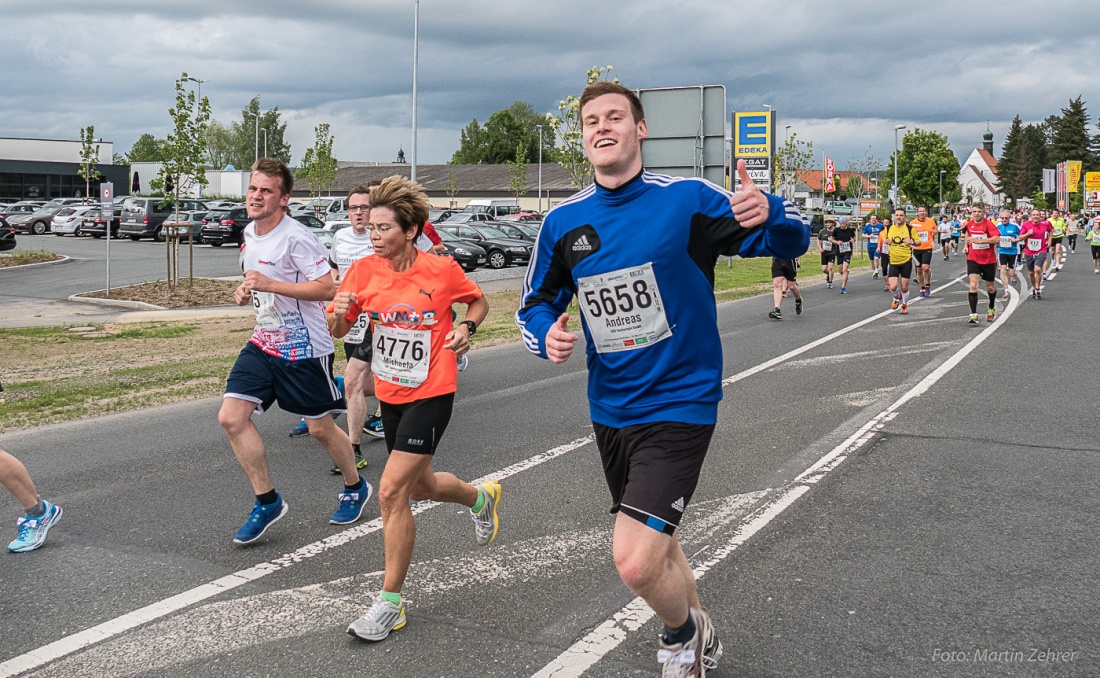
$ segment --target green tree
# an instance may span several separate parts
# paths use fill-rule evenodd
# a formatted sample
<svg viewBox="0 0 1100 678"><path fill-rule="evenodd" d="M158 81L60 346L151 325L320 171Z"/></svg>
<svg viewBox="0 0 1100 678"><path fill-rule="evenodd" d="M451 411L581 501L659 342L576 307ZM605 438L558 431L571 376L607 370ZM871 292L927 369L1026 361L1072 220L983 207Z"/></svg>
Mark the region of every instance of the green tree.
<svg viewBox="0 0 1100 678"><path fill-rule="evenodd" d="M945 171L943 184L945 199L961 190L956 179L960 168L958 160L948 145L947 136L934 131L915 128L904 136L901 149L896 160L898 168L898 182L900 191L916 206L931 205L938 202L940 187L940 169ZM895 158L891 157L887 170L887 175L893 177Z"/></svg>
<svg viewBox="0 0 1100 678"><path fill-rule="evenodd" d="M1026 125L1023 129L1021 135L1021 147L1018 157L1018 171L1021 175L1020 184L1025 192L1020 197L1024 195L1031 195L1042 189L1042 169L1051 167L1046 132L1043 123Z"/></svg>
<svg viewBox="0 0 1100 678"><path fill-rule="evenodd" d="M206 159L209 167L218 170L224 169L231 161L234 156L235 140L231 129L217 120L211 120L208 126L204 140L205 141ZM238 167L238 169L245 169L245 167Z"/></svg>
<svg viewBox="0 0 1100 678"><path fill-rule="evenodd" d="M318 197L321 192L330 188L335 183L336 175L337 161L332 152L333 148L334 138L330 133L330 125L325 123L315 126L315 145L306 150L297 173L297 177L306 179L311 196Z"/></svg>
<svg viewBox="0 0 1100 678"><path fill-rule="evenodd" d="M845 197L849 200L860 200L863 195L865 183L863 177L858 174L853 172L849 177L844 190Z"/></svg>
<svg viewBox="0 0 1100 678"><path fill-rule="evenodd" d="M176 82L176 104L168 110L175 127L167 137L165 145L165 157L159 175L149 183L154 191L163 191L170 194L175 204L175 221L179 222L179 199L181 194L189 192L191 188L205 186L207 182L203 158L205 149L203 141L210 116L210 107L207 97L197 102L194 91L184 88L188 75L184 71ZM167 280L171 289L175 288L178 277L178 239L165 238L168 263ZM193 281L193 265L190 277Z"/></svg>
<svg viewBox="0 0 1100 678"><path fill-rule="evenodd" d="M1049 204L1046 195L1042 191L1041 186L1035 190L1031 197L1033 207L1040 209L1049 209Z"/></svg>
<svg viewBox="0 0 1100 678"><path fill-rule="evenodd" d="M289 165L291 156L291 146L283 140L287 123L281 123L278 107L261 112L259 95L257 95L241 110L241 122L233 121L229 127L232 138L231 151L227 161L238 169L250 168L257 156L275 158ZM265 152L265 129L266 133L266 155Z"/></svg>
<svg viewBox="0 0 1100 678"><path fill-rule="evenodd" d="M812 141L803 141L798 138L797 132L792 132L777 149L773 161L773 184L772 189L778 195L789 198L794 195L797 182L802 180L803 173L806 172L814 159Z"/></svg>
<svg viewBox="0 0 1100 678"><path fill-rule="evenodd" d="M1080 96L1070 101L1067 107L1062 109L1062 113L1052 139L1050 153L1052 159L1056 162L1060 162L1068 160L1081 160L1085 166L1092 168L1095 163L1092 153L1091 146L1093 141L1088 132L1089 119L1085 105Z"/></svg>
<svg viewBox="0 0 1100 678"><path fill-rule="evenodd" d="M1023 177L1020 167L1020 156L1022 145L1023 126L1019 115L1015 115L1002 147L1002 152L997 164L998 188L1005 196L1006 202L1013 207L1018 199L1029 194L1023 183Z"/></svg>
<svg viewBox="0 0 1100 678"><path fill-rule="evenodd" d="M86 202L90 195L90 182L102 177L97 167L100 145L95 143L94 132L94 126L90 125L80 130L82 147L80 168L77 173L86 181L86 189L84 195Z"/></svg>
<svg viewBox="0 0 1100 678"><path fill-rule="evenodd" d="M528 164L524 144L521 142L517 144L515 151L516 159L508 162L509 166L509 189L518 201L522 197L528 192L527 179Z"/></svg>
<svg viewBox="0 0 1100 678"><path fill-rule="evenodd" d="M517 147L522 146L527 159L539 156L537 126L544 123L543 117L536 113L532 105L522 101L517 101L508 108L492 114L482 127L476 118L460 133L460 147L451 158L461 164L491 163L498 164L517 160ZM553 157L553 138L544 138L544 157Z"/></svg>
<svg viewBox="0 0 1100 678"><path fill-rule="evenodd" d="M127 162L131 164L139 162L159 162L165 160L165 150L166 140L155 138L152 134L144 133L136 140L130 150L126 155Z"/></svg>
<svg viewBox="0 0 1100 678"><path fill-rule="evenodd" d="M452 156L452 162L459 164L476 164L481 161L484 143L482 139L484 133L476 117L460 133L460 147Z"/></svg>
<svg viewBox="0 0 1100 678"><path fill-rule="evenodd" d="M454 159L449 162L448 175L444 187L445 192L449 199L449 207L455 207L456 203L456 197L459 191L456 172L456 163Z"/></svg>
<svg viewBox="0 0 1100 678"><path fill-rule="evenodd" d="M557 154L557 160L570 176L572 185L580 189L592 179L593 171L583 148L583 135L579 97L569 96L559 102L559 115L546 114L546 124L557 134L561 141ZM605 78L613 68L610 64L606 68L594 66L587 71L586 86ZM617 76L612 82L619 83Z"/></svg>

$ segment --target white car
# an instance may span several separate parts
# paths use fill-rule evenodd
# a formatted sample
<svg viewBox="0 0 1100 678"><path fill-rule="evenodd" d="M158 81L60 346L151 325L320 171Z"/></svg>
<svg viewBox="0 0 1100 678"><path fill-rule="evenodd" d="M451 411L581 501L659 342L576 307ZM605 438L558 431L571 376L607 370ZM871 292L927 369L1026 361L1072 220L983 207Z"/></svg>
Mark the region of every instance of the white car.
<svg viewBox="0 0 1100 678"><path fill-rule="evenodd" d="M70 234L76 237L83 235L81 228L85 219L91 220L100 215L100 205L85 206L74 205L60 209L51 221L51 229L53 233L59 236L66 234Z"/></svg>

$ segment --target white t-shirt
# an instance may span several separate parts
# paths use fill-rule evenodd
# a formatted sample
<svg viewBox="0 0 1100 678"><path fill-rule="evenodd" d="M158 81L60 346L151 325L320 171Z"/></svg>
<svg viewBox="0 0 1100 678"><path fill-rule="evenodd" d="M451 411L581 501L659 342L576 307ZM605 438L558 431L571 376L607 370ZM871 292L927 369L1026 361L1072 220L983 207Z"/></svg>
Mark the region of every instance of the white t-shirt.
<svg viewBox="0 0 1100 678"><path fill-rule="evenodd" d="M250 341L267 354L290 361L318 357L334 353L334 345L324 315L325 301L305 301L267 292L253 292L253 302L257 323ZM243 270L256 270L272 280L297 283L315 280L328 275L331 269L325 249L306 226L285 215L277 227L265 235L257 237L254 224L250 223L244 230L244 245L242 249Z"/></svg>
<svg viewBox="0 0 1100 678"><path fill-rule="evenodd" d="M368 231L361 235L355 233L353 228L349 227L338 230L334 235L330 255L330 260L339 270L339 279L343 279L348 269L357 260L375 253Z"/></svg>

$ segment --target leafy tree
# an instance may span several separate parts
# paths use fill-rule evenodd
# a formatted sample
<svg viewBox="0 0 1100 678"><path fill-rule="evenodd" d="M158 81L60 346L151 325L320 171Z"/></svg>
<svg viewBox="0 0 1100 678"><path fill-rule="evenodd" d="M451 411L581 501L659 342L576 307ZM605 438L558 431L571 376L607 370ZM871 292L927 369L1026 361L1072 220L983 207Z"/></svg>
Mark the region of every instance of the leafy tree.
<svg viewBox="0 0 1100 678"><path fill-rule="evenodd" d="M278 107L261 112L259 94L250 100L249 104L242 109L240 122L235 121L230 124L229 128L232 139L228 161L239 169L251 167L258 154L265 155L265 139L264 130L267 130L266 140L267 156L278 159L286 164L290 164L291 152L290 144L284 142L286 123L281 123Z"/></svg>
<svg viewBox="0 0 1100 678"><path fill-rule="evenodd" d="M297 173L297 177L306 179L311 195L315 197L335 184L337 161L332 153L334 138L330 133L330 125L325 123L315 126L315 145L307 149Z"/></svg>
<svg viewBox="0 0 1100 678"><path fill-rule="evenodd" d="M1041 186L1035 190L1031 197L1033 207L1040 209L1049 209L1049 204L1046 195L1042 191Z"/></svg>
<svg viewBox="0 0 1100 678"><path fill-rule="evenodd" d="M1021 149L1019 155L1019 166L1018 170L1022 176L1022 185L1026 191L1025 195L1040 191L1042 187L1042 170L1049 166L1049 148L1046 142L1046 132L1043 123L1024 126L1021 136Z"/></svg>
<svg viewBox="0 0 1100 678"><path fill-rule="evenodd" d="M521 145L527 158L537 157L539 138L537 126L544 123L544 119L534 111L533 105L518 100L510 107L492 114L482 127L475 118L460 134L460 147L451 158L461 164L494 163L512 162L518 158L517 149ZM544 139L544 157L553 157L553 138Z"/></svg>
<svg viewBox="0 0 1100 678"><path fill-rule="evenodd" d="M516 159L508 162L509 166L509 189L516 198L518 200L528 192L527 177L528 164L524 145L521 141L517 146L515 150Z"/></svg>
<svg viewBox="0 0 1100 678"><path fill-rule="evenodd" d="M100 145L95 143L94 132L94 126L90 125L80 130L82 147L80 168L77 173L86 181L86 189L84 195L86 201L90 197L90 182L102 177L97 167Z"/></svg>
<svg viewBox="0 0 1100 678"><path fill-rule="evenodd" d="M172 194L175 205L175 221L179 222L179 198L182 193L189 192L192 187L206 185L203 138L210 118L210 109L208 97L196 102L195 92L184 87L188 76L184 71L176 82L176 103L168 111L173 120L174 129L167 137L165 145L165 157L159 175L149 183L153 190ZM166 249L168 260L167 280L171 289L175 289L178 273L178 239L166 238ZM193 269L190 276L193 281Z"/></svg>
<svg viewBox="0 0 1100 678"><path fill-rule="evenodd" d="M445 182L444 189L449 199L449 206L454 207L456 203L456 197L459 191L456 173L456 163L453 157L449 164L448 172L448 176Z"/></svg>
<svg viewBox="0 0 1100 678"><path fill-rule="evenodd" d="M1056 162L1068 160L1081 160L1085 166L1092 167L1095 163L1091 151L1092 139L1088 133L1089 118L1084 104L1079 96L1075 99L1070 101L1068 106L1062 109L1062 113L1052 139L1050 153L1052 159Z"/></svg>
<svg viewBox="0 0 1100 678"><path fill-rule="evenodd" d="M114 152L112 158L112 164L117 165L121 165L128 164L127 161L126 156L117 152Z"/></svg>
<svg viewBox="0 0 1100 678"><path fill-rule="evenodd" d="M852 173L849 177L844 190L846 198L850 200L853 199L857 200L861 199L864 191L864 182L863 177L856 173Z"/></svg>
<svg viewBox="0 0 1100 678"><path fill-rule="evenodd" d="M221 170L231 163L231 159L234 155L235 140L231 129L217 120L212 120L208 126L205 137L204 136L207 163L211 168ZM237 167L237 169L245 169L248 165Z"/></svg>
<svg viewBox="0 0 1100 678"><path fill-rule="evenodd" d="M801 180L803 175L814 159L812 141L803 141L798 138L797 132L792 132L777 149L773 161L773 185L772 190L778 195L786 197L793 196L796 189L796 182Z"/></svg>
<svg viewBox="0 0 1100 678"><path fill-rule="evenodd" d="M460 132L460 148L452 155L452 162L459 164L476 164L481 161L482 149L485 143L482 139L484 133L476 117Z"/></svg>
<svg viewBox="0 0 1100 678"><path fill-rule="evenodd" d="M1019 115L1015 115L1002 147L1002 152L997 164L998 184L998 190L1004 193L1007 203L1014 208L1016 200L1028 194L1026 187L1022 185L1023 178L1020 168L1020 155L1022 143L1023 126Z"/></svg>
<svg viewBox="0 0 1100 678"><path fill-rule="evenodd" d="M131 164L139 162L159 162L165 160L165 150L166 140L156 138L151 134L144 132L135 142L126 156L126 160Z"/></svg>
<svg viewBox="0 0 1100 678"><path fill-rule="evenodd" d="M938 201L940 188L940 170L945 170L943 186L945 199L962 194L956 178L960 168L958 160L948 145L946 135L930 130L915 128L905 134L900 152L896 158L892 157L887 169L887 174L893 177L894 163L897 162L899 190L915 205L932 205Z"/></svg>
<svg viewBox="0 0 1100 678"><path fill-rule="evenodd" d="M583 146L583 134L579 98L569 94L564 100L559 101L559 114L556 118L551 114L547 114L546 123L552 131L556 132L561 141L557 154L559 163L570 176L572 185L578 188L582 187L590 181L593 174L592 167L585 154ZM613 68L610 64L606 68L594 66L587 71L586 86L605 78ZM617 76L612 82L619 83Z"/></svg>

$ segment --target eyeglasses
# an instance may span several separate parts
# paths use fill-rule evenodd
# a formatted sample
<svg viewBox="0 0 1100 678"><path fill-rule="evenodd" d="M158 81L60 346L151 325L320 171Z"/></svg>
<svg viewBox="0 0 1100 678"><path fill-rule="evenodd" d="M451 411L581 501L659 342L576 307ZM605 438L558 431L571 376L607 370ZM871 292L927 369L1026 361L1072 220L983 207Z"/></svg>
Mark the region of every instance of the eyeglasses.
<svg viewBox="0 0 1100 678"><path fill-rule="evenodd" d="M364 206L355 205L357 206L349 206L347 211L350 213L363 212L370 212L372 207L368 205Z"/></svg>
<svg viewBox="0 0 1100 678"><path fill-rule="evenodd" d="M395 228L394 226L388 226L382 227L370 226L367 230L371 233L376 233L380 235L384 235Z"/></svg>

